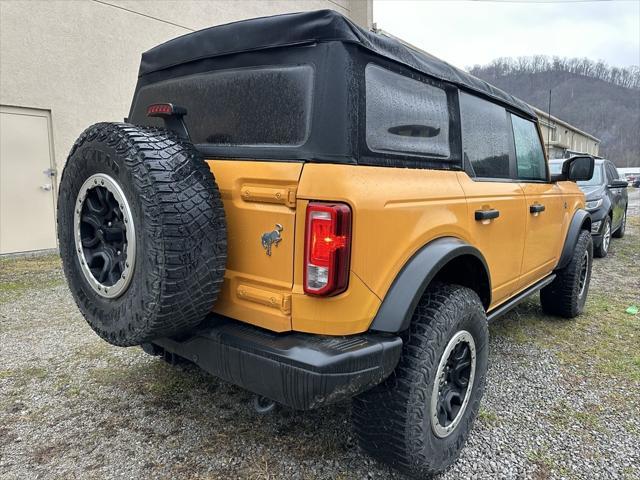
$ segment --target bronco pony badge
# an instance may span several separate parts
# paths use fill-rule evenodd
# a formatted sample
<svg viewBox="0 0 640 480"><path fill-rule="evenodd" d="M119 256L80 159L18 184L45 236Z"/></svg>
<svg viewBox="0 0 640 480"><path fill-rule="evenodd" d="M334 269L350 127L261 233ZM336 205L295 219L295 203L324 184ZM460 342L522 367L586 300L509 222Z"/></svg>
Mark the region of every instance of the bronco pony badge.
<svg viewBox="0 0 640 480"><path fill-rule="evenodd" d="M261 238L262 247L266 250L267 256L271 256L271 248L273 244L277 247L278 243L282 240L281 235L282 230L283 232L283 226L280 224L275 224L275 228L273 231L264 233Z"/></svg>

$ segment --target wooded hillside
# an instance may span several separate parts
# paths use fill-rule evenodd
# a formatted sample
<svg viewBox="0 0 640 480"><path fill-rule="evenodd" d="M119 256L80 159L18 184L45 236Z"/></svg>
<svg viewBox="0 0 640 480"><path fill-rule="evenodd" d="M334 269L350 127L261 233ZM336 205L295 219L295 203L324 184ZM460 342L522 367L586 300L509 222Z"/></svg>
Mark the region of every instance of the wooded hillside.
<svg viewBox="0 0 640 480"><path fill-rule="evenodd" d="M640 66L626 68L610 67L604 63L585 59L533 56L534 57L500 58L484 66L477 65L469 69L471 73L516 96L544 111L548 111L549 93L551 88L551 114L601 139L600 155L610 159L620 167L640 166Z"/></svg>

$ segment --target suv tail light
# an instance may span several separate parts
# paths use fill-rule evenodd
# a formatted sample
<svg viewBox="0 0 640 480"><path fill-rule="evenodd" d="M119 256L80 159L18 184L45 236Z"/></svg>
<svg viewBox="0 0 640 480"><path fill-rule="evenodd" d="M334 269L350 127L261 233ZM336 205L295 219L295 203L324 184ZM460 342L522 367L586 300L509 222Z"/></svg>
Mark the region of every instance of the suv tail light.
<svg viewBox="0 0 640 480"><path fill-rule="evenodd" d="M312 202L307 205L306 217L305 256L304 275L304 290L307 294L327 296L335 295L345 291L348 285L351 242L351 209L346 204L337 204Z"/></svg>

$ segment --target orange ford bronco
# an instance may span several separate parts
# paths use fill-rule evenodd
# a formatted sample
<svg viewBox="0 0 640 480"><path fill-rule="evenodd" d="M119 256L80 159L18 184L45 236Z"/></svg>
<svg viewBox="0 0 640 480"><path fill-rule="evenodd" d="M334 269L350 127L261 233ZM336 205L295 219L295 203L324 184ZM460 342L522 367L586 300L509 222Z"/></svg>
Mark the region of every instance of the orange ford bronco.
<svg viewBox="0 0 640 480"><path fill-rule="evenodd" d="M538 290L545 312L570 318L582 313L588 291L592 258L591 221L575 181L592 177L593 158L580 156L565 162L561 174L550 177L536 116L528 105L448 64L388 37L365 31L334 11L321 11L255 19L211 28L173 39L143 54L130 114L124 123L99 123L88 128L73 145L61 182L58 212L59 245L69 286L84 317L99 336L117 346L142 345L147 353L186 358L211 373L260 395L259 406L268 408L272 401L302 410L352 398L355 435L366 452L412 475L427 476L443 470L457 458L477 415L488 369L488 322Z"/></svg>

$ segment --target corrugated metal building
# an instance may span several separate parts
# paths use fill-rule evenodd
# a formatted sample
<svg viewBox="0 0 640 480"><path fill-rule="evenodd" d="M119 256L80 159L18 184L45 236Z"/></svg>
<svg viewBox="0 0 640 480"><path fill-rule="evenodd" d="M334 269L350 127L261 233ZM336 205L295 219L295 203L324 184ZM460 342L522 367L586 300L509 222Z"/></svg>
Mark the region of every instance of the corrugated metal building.
<svg viewBox="0 0 640 480"><path fill-rule="evenodd" d="M532 107L538 115L542 131L543 137L549 158L565 158L578 153L585 153L597 156L599 153L600 140L591 134L587 133L568 123L539 109Z"/></svg>

